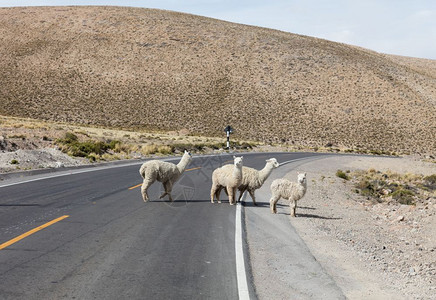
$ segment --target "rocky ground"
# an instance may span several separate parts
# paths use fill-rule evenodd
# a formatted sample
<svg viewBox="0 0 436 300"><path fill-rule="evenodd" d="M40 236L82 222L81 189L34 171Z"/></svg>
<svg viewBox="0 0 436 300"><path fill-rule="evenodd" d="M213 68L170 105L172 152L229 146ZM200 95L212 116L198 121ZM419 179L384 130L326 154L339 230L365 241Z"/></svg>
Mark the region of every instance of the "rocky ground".
<svg viewBox="0 0 436 300"><path fill-rule="evenodd" d="M353 183L337 177L334 173L339 169L352 170L367 170L371 168L385 172L389 170L393 172L429 175L436 173L436 167L434 163L423 162L412 158L390 158L350 156L348 157L332 157L301 165L297 169L308 173L308 190L306 196L300 201L296 219L289 217L290 221L317 259L326 269L350 299L361 299L367 290L374 290L375 297L379 296L383 299L390 295L389 290L396 290L407 299L433 299L436 292L436 203L435 192L423 202L419 202L415 205L408 205L380 203L376 204L361 195L355 193ZM297 170L285 175L291 179L295 179ZM285 207L282 213L289 213L289 208Z"/></svg>

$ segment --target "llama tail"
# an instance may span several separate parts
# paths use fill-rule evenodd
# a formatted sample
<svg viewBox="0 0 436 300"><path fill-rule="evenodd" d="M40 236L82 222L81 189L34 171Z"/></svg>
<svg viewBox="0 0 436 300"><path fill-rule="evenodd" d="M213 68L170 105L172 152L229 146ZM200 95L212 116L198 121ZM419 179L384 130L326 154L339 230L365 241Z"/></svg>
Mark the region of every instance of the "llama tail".
<svg viewBox="0 0 436 300"><path fill-rule="evenodd" d="M144 180L145 177L145 174L146 164L143 164L140 169L139 172L141 176Z"/></svg>

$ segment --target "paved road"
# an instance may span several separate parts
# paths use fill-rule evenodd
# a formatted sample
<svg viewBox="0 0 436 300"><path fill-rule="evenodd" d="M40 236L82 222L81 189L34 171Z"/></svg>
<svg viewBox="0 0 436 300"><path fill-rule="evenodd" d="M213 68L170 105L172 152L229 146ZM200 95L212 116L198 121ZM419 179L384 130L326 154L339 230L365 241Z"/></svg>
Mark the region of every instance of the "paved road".
<svg viewBox="0 0 436 300"><path fill-rule="evenodd" d="M138 164L105 168L95 168L82 170L78 173L65 172L0 182L0 245L22 234L63 216L63 219L0 250L0 299L118 299L122 298L139 299L238 299L235 260L235 207L224 203L211 205L209 197L212 170L233 159L230 155L216 157L197 157L192 161L184 175L173 189L174 203L155 200L145 203L141 200L139 185L141 181ZM281 162L313 155L298 153L283 153L279 154L247 154L244 158L244 165L262 169L266 158L275 157ZM161 192L161 183L155 183L148 192L152 199L157 199ZM22 180L36 180L18 184L8 185Z"/></svg>

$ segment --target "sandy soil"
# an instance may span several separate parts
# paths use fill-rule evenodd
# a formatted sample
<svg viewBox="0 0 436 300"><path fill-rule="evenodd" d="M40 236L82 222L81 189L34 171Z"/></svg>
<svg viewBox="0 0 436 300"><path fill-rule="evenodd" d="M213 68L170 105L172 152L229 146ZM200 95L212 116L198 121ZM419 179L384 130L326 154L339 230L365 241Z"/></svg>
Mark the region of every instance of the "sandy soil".
<svg viewBox="0 0 436 300"><path fill-rule="evenodd" d="M296 181L297 171L308 173L308 190L306 195L299 203L296 218L288 218L316 258L333 278L349 299L360 299L372 289L372 296L379 299L394 298L389 291L396 290L407 299L433 299L436 292L436 199L431 197L425 202L412 206L396 204L380 204L374 205L364 197L354 193L352 183L336 177L335 173L338 169L349 170L366 170L373 168L377 170L428 175L436 173L435 163L427 163L410 158L389 158L356 156L340 157L335 156L300 165L285 176ZM289 214L289 208L285 205L281 209L282 213Z"/></svg>
<svg viewBox="0 0 436 300"><path fill-rule="evenodd" d="M361 48L281 31L242 25L186 14L166 11L123 7L19 7L15 8L0 8L1 31L0 56L0 114L19 117L27 117L60 122L149 130L187 130L195 135L223 137L223 129L229 124L235 129L234 136L239 139L248 139L262 142L318 148L328 145L356 150L434 154L436 117L435 101L436 89L436 60L421 60L385 55Z"/></svg>

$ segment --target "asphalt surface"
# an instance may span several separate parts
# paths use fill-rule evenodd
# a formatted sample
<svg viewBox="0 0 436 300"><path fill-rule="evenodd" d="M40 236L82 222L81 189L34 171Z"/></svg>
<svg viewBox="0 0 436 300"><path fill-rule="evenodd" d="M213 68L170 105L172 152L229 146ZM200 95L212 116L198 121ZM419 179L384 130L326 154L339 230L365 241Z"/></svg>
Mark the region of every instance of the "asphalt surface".
<svg viewBox="0 0 436 300"><path fill-rule="evenodd" d="M254 285L259 299L287 299L300 300L315 299L332 300L347 299L334 280L312 254L290 222L290 211L289 202L284 199L279 200L277 207L277 214L271 214L269 203L271 195L270 187L273 180L285 177L295 181L297 180L296 172L306 172L305 164L324 157L320 156L306 160L300 160L289 162L286 166L280 167L273 172L260 189L256 190L257 206L253 206L250 197L246 197L245 213L247 240L250 247L250 260L252 268L251 272L254 277ZM304 196L299 202L298 207L305 206ZM307 173L307 180L310 181L314 179L311 173ZM297 207L297 218L305 218L299 212ZM289 172L293 176L288 176Z"/></svg>
<svg viewBox="0 0 436 300"><path fill-rule="evenodd" d="M195 157L173 190L174 203L169 203L167 199L157 200L162 191L162 185L156 181L149 190L151 202L143 203L140 193L139 163L98 168L38 175L0 182L0 244L5 243L27 232L62 216L67 217L0 250L0 299L7 299L174 299L238 299L235 260L235 206L229 205L223 192L223 204L210 204L211 173L216 168L233 160L231 155L223 155L212 157ZM259 169L263 167L267 158L274 157L281 162L315 155L304 153L273 153L250 154L244 155L244 165ZM178 163L179 158L171 161Z"/></svg>

